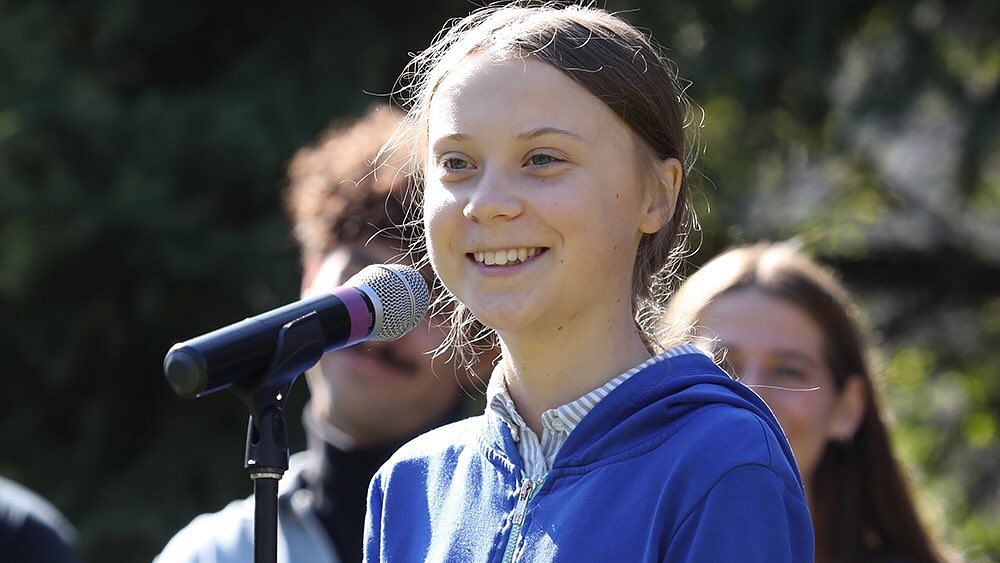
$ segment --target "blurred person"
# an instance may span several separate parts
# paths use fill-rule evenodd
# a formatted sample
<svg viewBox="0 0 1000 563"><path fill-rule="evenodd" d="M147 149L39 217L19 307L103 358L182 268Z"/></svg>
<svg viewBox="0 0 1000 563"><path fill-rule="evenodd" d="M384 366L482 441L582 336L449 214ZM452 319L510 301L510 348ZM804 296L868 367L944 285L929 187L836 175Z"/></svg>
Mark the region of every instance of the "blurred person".
<svg viewBox="0 0 1000 563"><path fill-rule="evenodd" d="M360 561L367 486L373 474L397 447L417 434L464 416L467 403L455 368L426 354L440 344L445 334L425 321L399 340L388 342L368 342L328 354L306 375L312 398L302 414L309 444L308 451L294 455L279 488L278 560L316 563ZM376 107L350 126L329 130L316 145L299 151L289 165L286 200L303 259L302 296L308 297L338 286L366 265L394 261L400 254L384 233L403 223L407 176L390 163L373 172L372 161L401 118L388 107ZM156 561L163 563L186 562L244 562L252 560L253 497L233 502L217 513L199 516L172 538Z"/></svg>
<svg viewBox="0 0 1000 563"><path fill-rule="evenodd" d="M669 301L666 325L669 331L688 327L711 344L719 360L733 375L759 393L776 415L790 442L804 482L814 526L817 562L880 561L940 562L943 557L921 524L901 466L895 459L874 380L867 361L865 341L855 319L856 306L833 274L802 254L790 242L735 248L718 256L689 278Z"/></svg>
<svg viewBox="0 0 1000 563"><path fill-rule="evenodd" d="M78 563L80 558L75 546L76 540L76 531L60 512L49 502L37 494L15 482L0 476L0 559L6 563L32 563L36 562L55 563Z"/></svg>

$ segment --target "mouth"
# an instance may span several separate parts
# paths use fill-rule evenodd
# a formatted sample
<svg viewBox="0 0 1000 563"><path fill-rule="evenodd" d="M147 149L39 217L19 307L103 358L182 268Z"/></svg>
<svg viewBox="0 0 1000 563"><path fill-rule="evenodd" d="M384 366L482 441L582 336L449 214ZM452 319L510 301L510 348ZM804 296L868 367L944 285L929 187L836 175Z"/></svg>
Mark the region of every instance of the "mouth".
<svg viewBox="0 0 1000 563"><path fill-rule="evenodd" d="M511 248L494 250L478 251L466 253L467 258L481 265L496 267L509 266L515 265L532 261L549 249L545 247L517 247Z"/></svg>

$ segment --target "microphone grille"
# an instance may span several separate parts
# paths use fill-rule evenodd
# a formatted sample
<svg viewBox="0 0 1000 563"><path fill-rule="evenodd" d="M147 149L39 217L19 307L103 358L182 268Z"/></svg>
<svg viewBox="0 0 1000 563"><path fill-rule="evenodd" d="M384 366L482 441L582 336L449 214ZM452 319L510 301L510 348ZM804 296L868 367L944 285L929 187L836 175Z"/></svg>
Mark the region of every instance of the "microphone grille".
<svg viewBox="0 0 1000 563"><path fill-rule="evenodd" d="M429 305L429 291L423 276L414 268L397 264L378 264L365 267L346 283L366 293L375 308L375 322L369 340L396 340L415 327L426 315Z"/></svg>

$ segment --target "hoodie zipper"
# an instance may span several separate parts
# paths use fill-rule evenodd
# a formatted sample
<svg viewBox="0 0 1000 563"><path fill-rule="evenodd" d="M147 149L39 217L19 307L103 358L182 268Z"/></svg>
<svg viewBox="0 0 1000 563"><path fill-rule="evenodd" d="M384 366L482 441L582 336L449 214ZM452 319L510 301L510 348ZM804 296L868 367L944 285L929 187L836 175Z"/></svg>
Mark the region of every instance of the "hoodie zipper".
<svg viewBox="0 0 1000 563"><path fill-rule="evenodd" d="M503 558L503 563L511 563L515 549L521 538L521 531L525 517L528 502L532 500L544 481L544 476L535 483L530 477L525 477L522 481L516 505L513 513L511 530L508 539Z"/></svg>

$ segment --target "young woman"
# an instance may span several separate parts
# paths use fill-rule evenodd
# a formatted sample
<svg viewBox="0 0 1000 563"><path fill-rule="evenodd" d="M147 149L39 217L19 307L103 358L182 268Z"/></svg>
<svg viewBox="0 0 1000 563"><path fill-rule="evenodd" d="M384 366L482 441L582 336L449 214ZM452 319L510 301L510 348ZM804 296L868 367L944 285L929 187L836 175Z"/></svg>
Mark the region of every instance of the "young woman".
<svg viewBox="0 0 1000 563"><path fill-rule="evenodd" d="M503 354L489 382L486 413L417 438L392 457L372 481L366 525L367 561L809 561L812 557L812 533L801 484L787 443L765 404L751 391L728 377L692 345L662 350L652 333L656 321L646 312L670 274L686 222L688 148L684 137L685 107L676 75L649 40L626 22L596 8L505 7L482 10L455 24L415 61L410 126L425 184L422 208L428 254L454 309L452 344L471 344L478 323L495 332Z"/></svg>
<svg viewBox="0 0 1000 563"><path fill-rule="evenodd" d="M846 292L832 275L787 244L762 244L728 251L712 260L684 284L670 302L668 321L674 327L694 326L698 334L709 339L730 371L764 398L786 431L803 477L815 527L817 561L941 561L931 540L922 528L901 471L891 451L888 434L879 409L861 333L851 314L854 308Z"/></svg>

